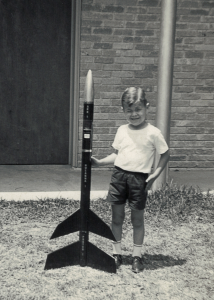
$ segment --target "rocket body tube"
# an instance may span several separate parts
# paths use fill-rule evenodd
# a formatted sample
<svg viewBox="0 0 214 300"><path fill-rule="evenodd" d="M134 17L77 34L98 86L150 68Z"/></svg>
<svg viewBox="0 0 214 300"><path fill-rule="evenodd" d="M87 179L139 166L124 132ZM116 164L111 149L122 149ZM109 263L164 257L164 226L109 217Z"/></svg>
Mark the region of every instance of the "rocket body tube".
<svg viewBox="0 0 214 300"><path fill-rule="evenodd" d="M83 118L83 125L82 148L82 157L81 180L81 201L80 205L81 209L81 219L80 242L81 247L80 252L80 265L83 266L87 265L87 248L86 250L88 239L88 213L90 205L90 199L91 177L91 156L92 150L93 128L93 119L94 101L93 82L92 73L89 69L86 79L85 90L85 96Z"/></svg>

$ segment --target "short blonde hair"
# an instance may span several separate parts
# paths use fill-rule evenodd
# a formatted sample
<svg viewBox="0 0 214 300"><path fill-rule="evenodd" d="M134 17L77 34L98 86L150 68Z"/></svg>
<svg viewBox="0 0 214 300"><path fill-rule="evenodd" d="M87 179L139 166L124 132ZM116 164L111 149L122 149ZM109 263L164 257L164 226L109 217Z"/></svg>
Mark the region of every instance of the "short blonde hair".
<svg viewBox="0 0 214 300"><path fill-rule="evenodd" d="M122 107L124 107L124 103L126 103L130 106L134 103L138 101L139 101L144 104L144 105L148 107L149 105L146 98L145 97L145 92L142 88L138 87L140 88L132 87L130 87L126 89L122 95L121 100Z"/></svg>

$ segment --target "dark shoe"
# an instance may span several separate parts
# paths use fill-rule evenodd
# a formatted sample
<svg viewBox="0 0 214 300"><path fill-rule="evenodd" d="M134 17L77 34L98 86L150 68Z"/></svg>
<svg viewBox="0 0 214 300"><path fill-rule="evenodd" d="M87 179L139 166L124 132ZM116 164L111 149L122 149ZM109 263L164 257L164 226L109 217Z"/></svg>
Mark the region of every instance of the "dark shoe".
<svg viewBox="0 0 214 300"><path fill-rule="evenodd" d="M113 254L114 259L115 257L116 268L119 268L122 263L122 256L119 254Z"/></svg>
<svg viewBox="0 0 214 300"><path fill-rule="evenodd" d="M134 258L133 256L132 270L133 272L138 273L144 269L143 264L141 258L142 257L135 256Z"/></svg>

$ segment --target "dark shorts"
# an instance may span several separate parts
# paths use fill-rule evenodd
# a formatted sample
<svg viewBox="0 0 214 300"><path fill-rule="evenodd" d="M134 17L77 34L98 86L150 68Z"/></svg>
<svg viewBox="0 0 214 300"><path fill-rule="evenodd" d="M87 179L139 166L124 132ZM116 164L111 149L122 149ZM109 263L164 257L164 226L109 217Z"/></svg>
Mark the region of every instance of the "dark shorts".
<svg viewBox="0 0 214 300"><path fill-rule="evenodd" d="M111 179L108 195L106 200L112 205L116 205L125 204L127 199L128 200L130 208L134 210L142 210L145 208L147 196L147 192L145 192L146 185L147 183L145 182L149 175L143 173L126 171L115 166L113 172Z"/></svg>

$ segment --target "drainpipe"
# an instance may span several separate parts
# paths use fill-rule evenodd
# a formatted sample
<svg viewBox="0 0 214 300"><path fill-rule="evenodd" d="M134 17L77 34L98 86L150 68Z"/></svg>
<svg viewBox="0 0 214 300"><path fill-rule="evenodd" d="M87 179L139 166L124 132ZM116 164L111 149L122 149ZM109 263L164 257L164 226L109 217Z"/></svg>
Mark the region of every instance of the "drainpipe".
<svg viewBox="0 0 214 300"><path fill-rule="evenodd" d="M177 0L161 0L161 26L160 45L159 56L158 79L158 93L156 111L156 127L160 129L168 145L170 144L170 130L171 108L172 93L173 75L174 51L175 30L176 26L176 16ZM168 164L153 185L152 190L156 190L166 183L168 175ZM155 161L155 169L157 166L161 155L156 154Z"/></svg>

